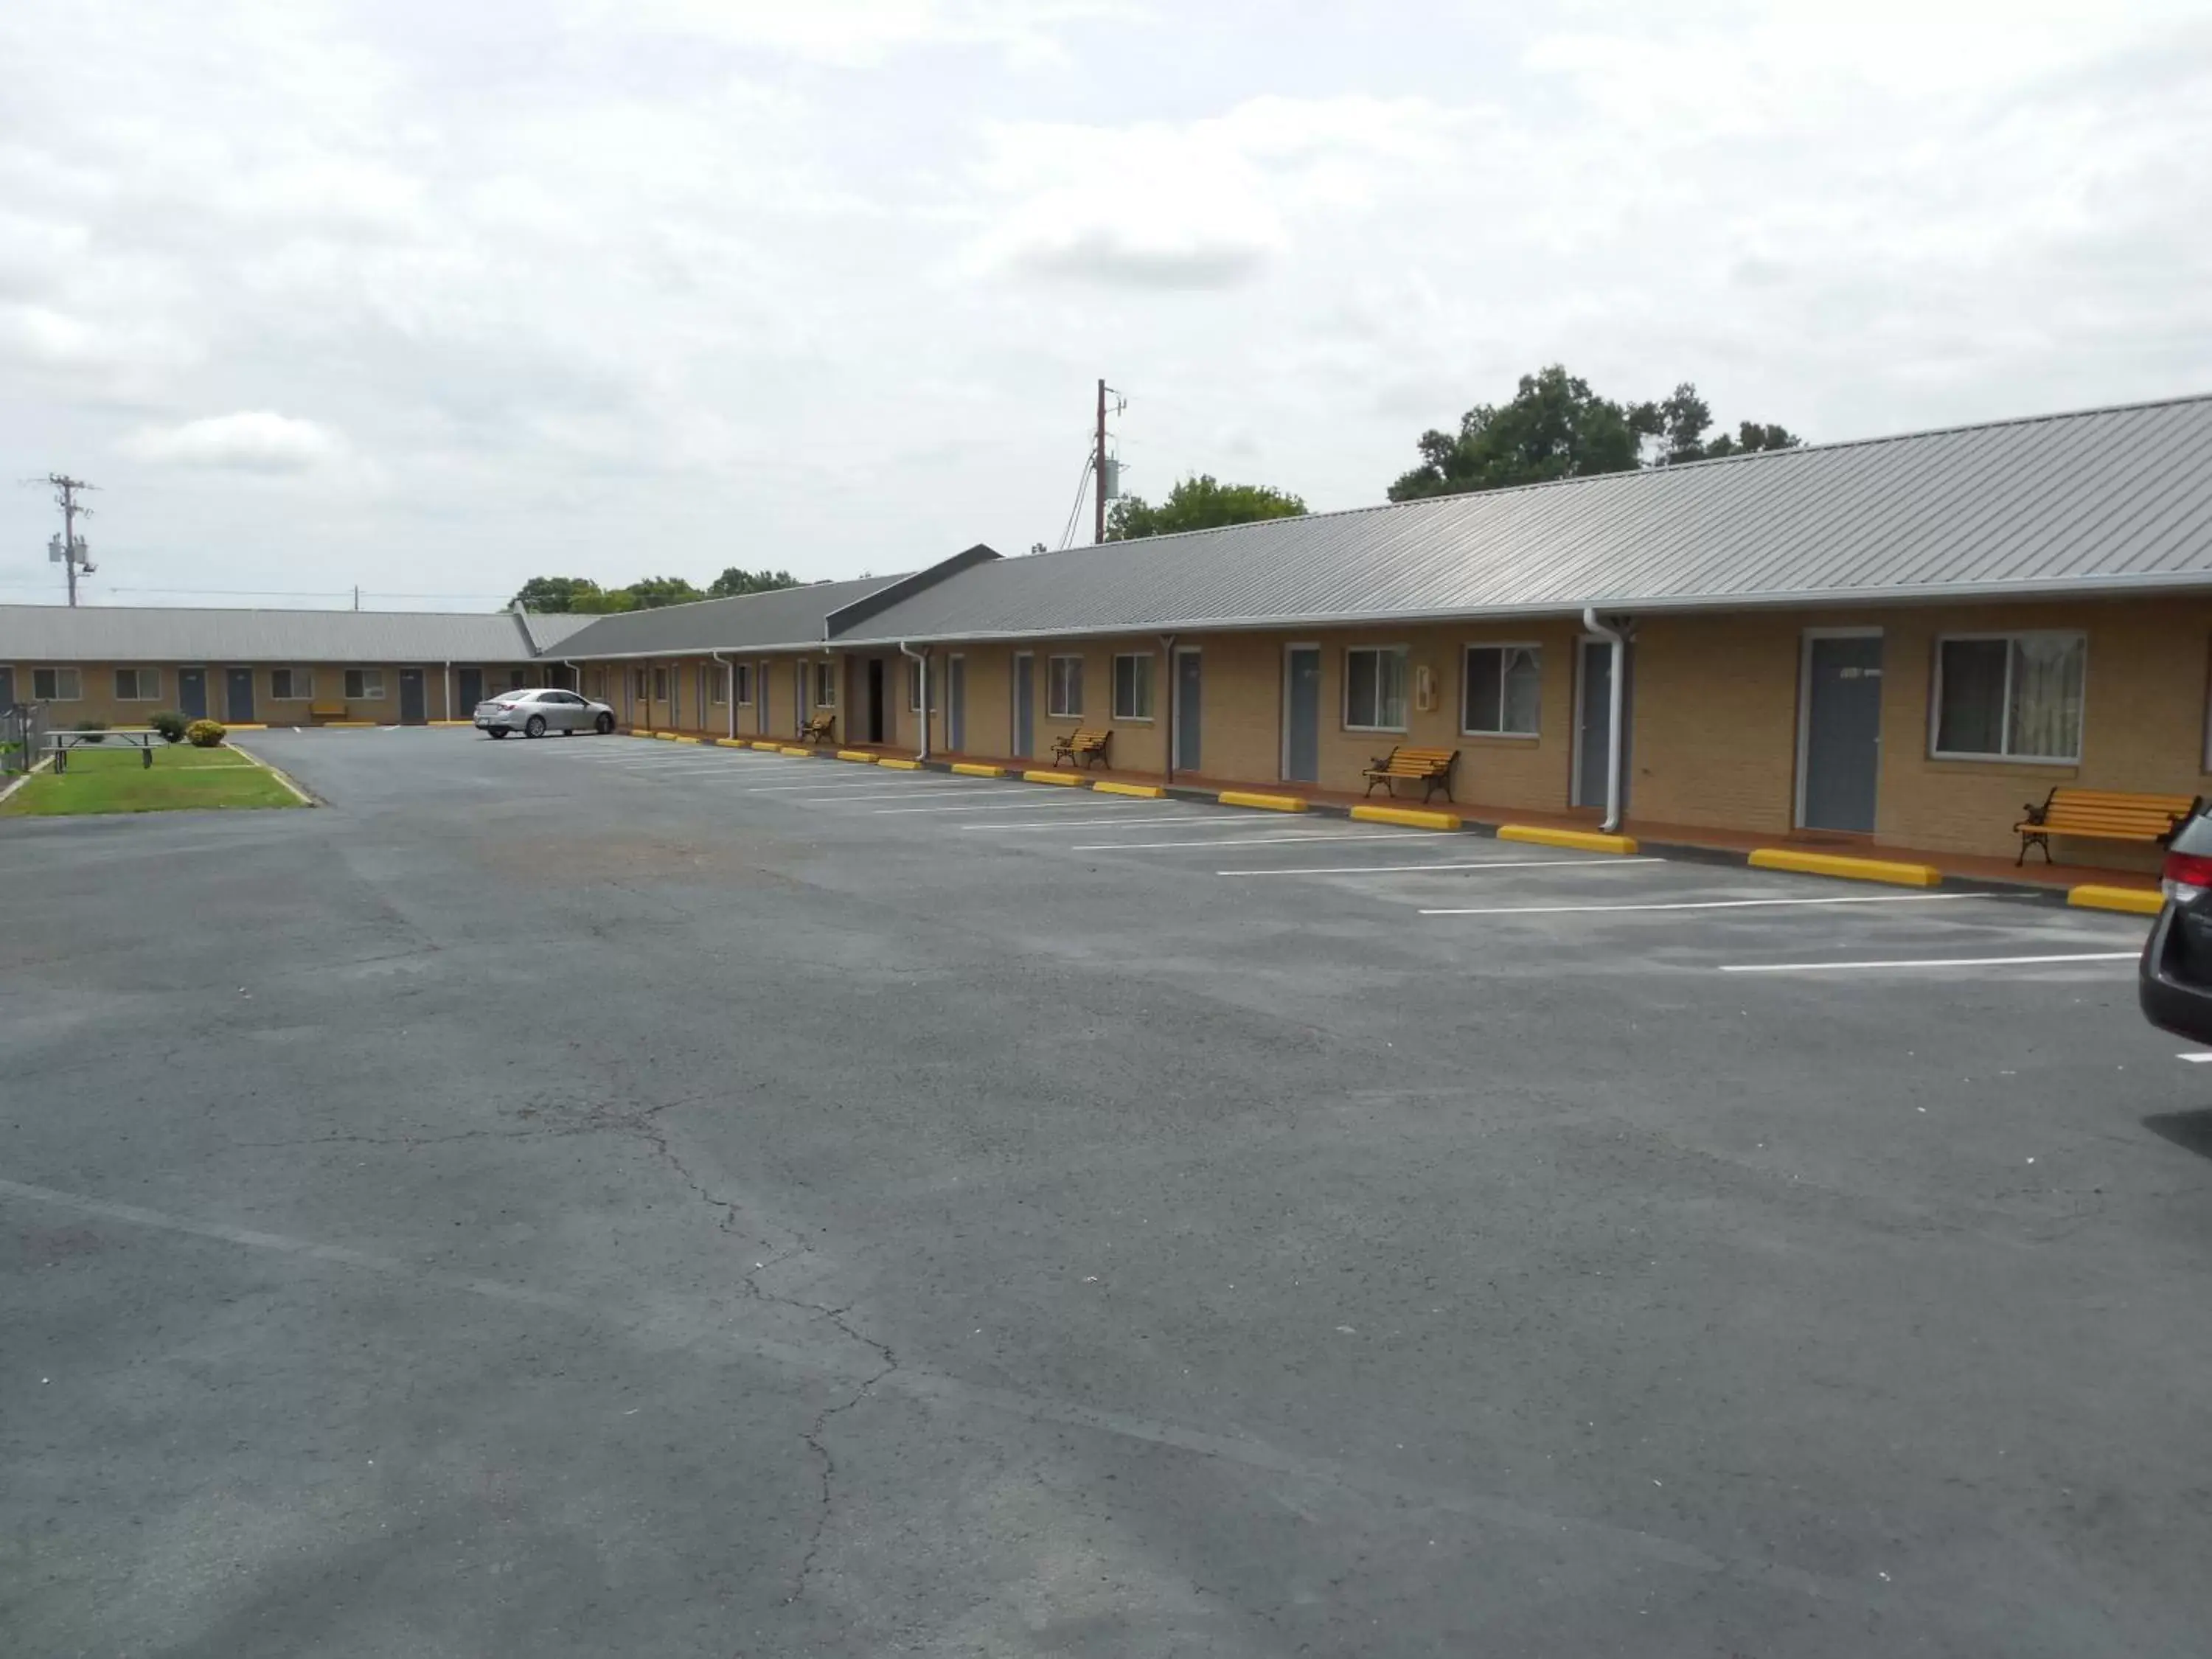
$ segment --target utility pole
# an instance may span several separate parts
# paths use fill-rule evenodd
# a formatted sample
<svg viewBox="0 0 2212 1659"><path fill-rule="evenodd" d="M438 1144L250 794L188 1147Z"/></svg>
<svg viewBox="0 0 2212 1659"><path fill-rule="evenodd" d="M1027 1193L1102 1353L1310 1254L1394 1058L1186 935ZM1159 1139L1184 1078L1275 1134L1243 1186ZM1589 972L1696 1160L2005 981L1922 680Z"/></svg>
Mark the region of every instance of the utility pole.
<svg viewBox="0 0 2212 1659"><path fill-rule="evenodd" d="M1118 496L1118 463L1110 462L1107 448L1108 398L1111 390L1102 378L1097 383L1095 445L1091 459L1091 473L1096 492L1094 542L1102 544L1106 538L1108 500ZM1126 400L1115 392L1112 413L1119 415L1127 407Z"/></svg>
<svg viewBox="0 0 2212 1659"><path fill-rule="evenodd" d="M1097 382L1096 435L1093 461L1093 474L1095 501L1095 544L1103 544L1105 538L1107 509L1106 433L1107 406L1106 402L1108 387L1102 377Z"/></svg>
<svg viewBox="0 0 2212 1659"><path fill-rule="evenodd" d="M60 473L49 473L44 481L54 489L56 502L63 510L65 528L61 537L49 540L50 562L65 564L69 606L75 607L78 605L78 578L80 570L89 575L95 568L88 556L88 545L75 534L75 521L78 516L92 517L91 509L78 505L76 494L95 488L88 483Z"/></svg>

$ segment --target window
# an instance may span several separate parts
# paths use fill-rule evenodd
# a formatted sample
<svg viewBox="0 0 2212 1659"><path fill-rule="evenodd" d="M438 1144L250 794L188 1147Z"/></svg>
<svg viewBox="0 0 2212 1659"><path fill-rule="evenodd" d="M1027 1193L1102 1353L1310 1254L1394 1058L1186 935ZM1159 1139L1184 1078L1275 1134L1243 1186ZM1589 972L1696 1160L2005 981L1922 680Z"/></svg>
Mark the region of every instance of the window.
<svg viewBox="0 0 2212 1659"><path fill-rule="evenodd" d="M524 668L517 667L509 672L509 690L524 690L527 683Z"/></svg>
<svg viewBox="0 0 2212 1659"><path fill-rule="evenodd" d="M1344 725L1350 729L1401 732L1406 728L1407 709L1407 650L1405 647L1354 648L1346 653L1346 676Z"/></svg>
<svg viewBox="0 0 2212 1659"><path fill-rule="evenodd" d="M1931 751L1939 757L2012 758L2069 763L2079 761L2087 638L2081 633L2038 632L2008 635L1961 636L1938 640Z"/></svg>
<svg viewBox="0 0 2212 1659"><path fill-rule="evenodd" d="M350 668L343 671L343 695L347 701L380 701L386 696L381 670Z"/></svg>
<svg viewBox="0 0 2212 1659"><path fill-rule="evenodd" d="M114 694L117 701L128 702L157 701L160 696L160 671L150 668L118 668L114 671Z"/></svg>
<svg viewBox="0 0 2212 1659"><path fill-rule="evenodd" d="M909 659L907 663L907 706L909 712L919 714L922 710L923 664ZM939 698L939 690L935 683L936 673L930 675L929 700L933 711Z"/></svg>
<svg viewBox="0 0 2212 1659"><path fill-rule="evenodd" d="M311 699L313 696L313 678L311 671L295 667L280 667L270 670L271 699L276 701L296 701Z"/></svg>
<svg viewBox="0 0 2212 1659"><path fill-rule="evenodd" d="M1535 646L1471 646L1465 653L1462 733L1468 735L1536 737L1540 730L1540 651Z"/></svg>
<svg viewBox="0 0 2212 1659"><path fill-rule="evenodd" d="M833 708L836 706L836 665L832 663L820 663L814 665L814 705L818 708Z"/></svg>
<svg viewBox="0 0 2212 1659"><path fill-rule="evenodd" d="M667 672L665 666L656 665L652 669L652 700L655 702L665 702L668 696Z"/></svg>
<svg viewBox="0 0 2212 1659"><path fill-rule="evenodd" d="M585 678L586 695L595 699L604 699L605 670L595 666L587 671Z"/></svg>
<svg viewBox="0 0 2212 1659"><path fill-rule="evenodd" d="M41 667L33 669L33 696L34 701L44 702L79 701L81 697L80 671L74 667Z"/></svg>
<svg viewBox="0 0 2212 1659"><path fill-rule="evenodd" d="M749 664L733 665L734 685L736 702L740 706L749 706L753 702L752 684L752 669Z"/></svg>
<svg viewBox="0 0 2212 1659"><path fill-rule="evenodd" d="M1050 657L1048 664L1048 714L1053 717L1079 718L1083 713L1083 659L1076 654Z"/></svg>
<svg viewBox="0 0 2212 1659"><path fill-rule="evenodd" d="M648 680L647 669L641 666L635 669L632 675L633 694L635 700L641 702L647 699Z"/></svg>
<svg viewBox="0 0 2212 1659"><path fill-rule="evenodd" d="M1113 663L1113 717L1121 720L1151 720L1154 716L1153 679L1153 659L1151 653L1116 654Z"/></svg>
<svg viewBox="0 0 2212 1659"><path fill-rule="evenodd" d="M728 686L726 665L711 664L704 671L708 680L710 702L714 706L725 706L727 702Z"/></svg>

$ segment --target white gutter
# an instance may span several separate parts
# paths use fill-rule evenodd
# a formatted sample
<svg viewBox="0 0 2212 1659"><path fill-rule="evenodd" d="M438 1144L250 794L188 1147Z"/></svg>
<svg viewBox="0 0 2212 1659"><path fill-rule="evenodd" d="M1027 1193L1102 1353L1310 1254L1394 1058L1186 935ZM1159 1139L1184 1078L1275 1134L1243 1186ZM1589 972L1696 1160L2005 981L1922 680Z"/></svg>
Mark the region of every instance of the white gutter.
<svg viewBox="0 0 2212 1659"><path fill-rule="evenodd" d="M569 668L575 678L574 692L580 696L583 696L583 689L584 681L580 664L575 659L562 659L562 665Z"/></svg>
<svg viewBox="0 0 2212 1659"><path fill-rule="evenodd" d="M1609 719L1606 810L1601 830L1608 834L1618 831L1622 819L1622 787L1626 636L1622 630L1601 620L1595 606L1584 606L1583 622L1588 630L1610 641Z"/></svg>
<svg viewBox="0 0 2212 1659"><path fill-rule="evenodd" d="M930 758L930 704L929 660L927 652L915 652L905 641L901 641L898 647L902 654L919 663L921 742L917 759L926 762Z"/></svg>
<svg viewBox="0 0 2212 1659"><path fill-rule="evenodd" d="M709 658L725 669L725 700L727 720L727 738L736 738L736 706L734 677L731 672L732 665L717 651L709 652Z"/></svg>

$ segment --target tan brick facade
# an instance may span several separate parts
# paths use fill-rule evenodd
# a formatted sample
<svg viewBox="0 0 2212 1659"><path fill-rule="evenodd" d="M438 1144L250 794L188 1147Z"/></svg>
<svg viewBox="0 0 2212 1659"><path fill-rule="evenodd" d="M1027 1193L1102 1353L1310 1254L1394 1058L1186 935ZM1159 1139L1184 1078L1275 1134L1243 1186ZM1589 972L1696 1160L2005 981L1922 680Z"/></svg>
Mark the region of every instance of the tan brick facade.
<svg viewBox="0 0 2212 1659"><path fill-rule="evenodd" d="M221 721L302 726L337 719L393 725L402 720L402 672L419 672L422 682L424 720L466 719L471 711L461 692L464 669L478 671L487 695L517 683L535 685L567 672L541 661L529 664L410 665L394 664L49 664L27 662L12 665L13 696L21 702L47 701L38 696L43 671L52 670L58 690L66 690L74 674L76 696L50 701L46 716L50 727L98 720L112 726L143 726L155 713L185 710L185 675L199 674L205 714ZM137 679L150 679L155 696L132 698L118 696L118 669ZM234 708L233 676L238 671L251 676L252 709ZM293 696L277 697L277 675L289 668ZM379 695L347 696L349 675L358 676L357 689ZM343 714L317 713L343 704Z"/></svg>

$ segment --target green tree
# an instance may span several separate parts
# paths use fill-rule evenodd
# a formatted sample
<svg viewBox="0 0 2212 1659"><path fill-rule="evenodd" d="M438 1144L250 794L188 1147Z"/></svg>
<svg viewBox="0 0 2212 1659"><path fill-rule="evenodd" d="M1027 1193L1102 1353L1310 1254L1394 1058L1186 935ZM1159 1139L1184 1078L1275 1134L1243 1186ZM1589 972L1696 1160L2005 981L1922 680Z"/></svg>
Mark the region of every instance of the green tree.
<svg viewBox="0 0 2212 1659"><path fill-rule="evenodd" d="M1759 450L1794 447L1802 441L1780 426L1742 422L1736 435L1705 439L1713 417L1693 383L1681 382L1666 399L1624 405L1595 394L1587 382L1556 364L1520 379L1516 396L1504 405L1480 404L1466 412L1456 435L1431 429L1417 441L1424 463L1395 480L1387 493L1396 501L1665 465Z"/></svg>
<svg viewBox="0 0 2212 1659"><path fill-rule="evenodd" d="M1139 496L1129 495L1115 500L1109 514L1107 539L1127 540L1188 531L1302 515L1309 510L1302 498L1267 486L1221 483L1210 475L1200 475L1179 481L1157 507Z"/></svg>
<svg viewBox="0 0 2212 1659"><path fill-rule="evenodd" d="M566 612L589 608L577 603L578 599L602 597L602 589L588 579L574 577L541 576L532 578L522 586L511 603L528 611L540 612Z"/></svg>
<svg viewBox="0 0 2212 1659"><path fill-rule="evenodd" d="M656 576L640 580L617 592L630 602L623 608L641 610L697 601L707 596L683 577Z"/></svg>
<svg viewBox="0 0 2212 1659"><path fill-rule="evenodd" d="M770 571L765 568L755 573L732 566L725 570L708 586L707 596L712 598L726 598L792 587L800 585L787 570Z"/></svg>

